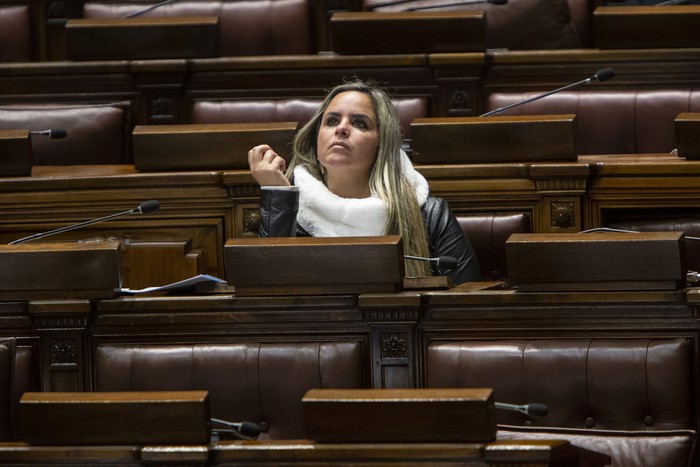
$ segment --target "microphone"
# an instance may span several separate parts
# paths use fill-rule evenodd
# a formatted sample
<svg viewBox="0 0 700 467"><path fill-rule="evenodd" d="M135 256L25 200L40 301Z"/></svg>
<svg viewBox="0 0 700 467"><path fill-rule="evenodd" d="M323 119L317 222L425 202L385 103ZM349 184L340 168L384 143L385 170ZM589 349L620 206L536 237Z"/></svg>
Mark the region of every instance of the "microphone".
<svg viewBox="0 0 700 467"><path fill-rule="evenodd" d="M65 129L57 128L56 129L34 130L30 131L30 135L48 136L51 139L61 139L67 137L67 132Z"/></svg>
<svg viewBox="0 0 700 467"><path fill-rule="evenodd" d="M487 3L491 3L495 5L502 5L506 4L508 0L466 0L468 1L451 3L429 5L420 7L409 8L407 11L414 11L447 7L463 6L475 4ZM394 1L378 4L371 6L372 11L375 11L379 8L389 7L413 2L416 0L397 0Z"/></svg>
<svg viewBox="0 0 700 467"><path fill-rule="evenodd" d="M211 422L217 423L223 425L232 429L232 431L218 429L214 431L232 433L244 439L248 439L253 437L257 437L263 430L259 425L252 422L244 421L238 423L230 422L221 419L211 418Z"/></svg>
<svg viewBox="0 0 700 467"><path fill-rule="evenodd" d="M598 71L592 76L588 78L537 96L502 107L498 108L483 114L479 117L484 117L493 115L514 107L522 105L574 87L596 81L601 82L605 81L613 77L615 73L613 68L608 67Z"/></svg>
<svg viewBox="0 0 700 467"><path fill-rule="evenodd" d="M540 403L532 403L524 405L518 405L505 403L501 403L495 402L495 408L500 409L515 411L529 416L542 417L546 416L549 410L547 405Z"/></svg>
<svg viewBox="0 0 700 467"><path fill-rule="evenodd" d="M452 269L457 267L458 263L457 259L453 257L447 256L442 256L434 258L429 258L404 255L404 259L412 260L425 261L435 262L438 266L447 269Z"/></svg>
<svg viewBox="0 0 700 467"><path fill-rule="evenodd" d="M131 18L139 16L165 5L179 1L180 0L166 0L161 2L133 12L126 14L121 18Z"/></svg>
<svg viewBox="0 0 700 467"><path fill-rule="evenodd" d="M142 203L136 208L99 218L60 228L45 232L35 234L15 240L9 243L11 245L25 243L34 240L61 233L78 229L90 225L102 222L126 215L135 214L147 214L158 210L160 206L158 200L150 200Z"/></svg>
<svg viewBox="0 0 700 467"><path fill-rule="evenodd" d="M458 2L446 4L440 4L428 5L419 7L409 8L408 11L414 11L434 9L446 7L454 7L465 6L475 4L486 3L490 3L494 5L503 5L507 4L508 0L474 0L472 1Z"/></svg>

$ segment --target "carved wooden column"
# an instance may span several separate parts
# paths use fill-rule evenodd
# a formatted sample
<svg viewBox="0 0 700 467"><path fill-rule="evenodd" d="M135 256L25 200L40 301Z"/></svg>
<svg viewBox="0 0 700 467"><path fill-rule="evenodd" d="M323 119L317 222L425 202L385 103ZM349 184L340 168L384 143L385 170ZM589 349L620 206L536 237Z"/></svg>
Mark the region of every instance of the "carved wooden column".
<svg viewBox="0 0 700 467"><path fill-rule="evenodd" d="M41 386L43 391L65 391L70 392L81 391L85 389L84 382L85 360L83 339L91 309L90 300L37 300L29 302L29 312L34 325L40 336L41 356Z"/></svg>
<svg viewBox="0 0 700 467"><path fill-rule="evenodd" d="M418 320L421 299L419 294L415 292L406 292L397 294L365 294L360 296L359 303L365 322L369 324L371 336L372 384L373 388L411 388L416 387L416 363L415 348L416 324Z"/></svg>

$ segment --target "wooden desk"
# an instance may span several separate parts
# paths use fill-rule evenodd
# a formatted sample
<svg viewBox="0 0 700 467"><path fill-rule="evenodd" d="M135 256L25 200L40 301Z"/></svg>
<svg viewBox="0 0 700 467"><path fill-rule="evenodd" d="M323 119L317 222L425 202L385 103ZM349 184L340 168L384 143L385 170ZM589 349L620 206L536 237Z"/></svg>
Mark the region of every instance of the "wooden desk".
<svg viewBox="0 0 700 467"><path fill-rule="evenodd" d="M287 462L308 465L326 465L336 463L348 462L354 465L393 465L420 466L451 465L498 466L543 466L565 465L573 467L578 466L598 466L609 465L610 460L608 456L573 446L565 441L524 442L510 441L497 442L486 444L460 444L456 443L442 444L315 444L304 440L296 442L285 441L251 442L228 442L216 443L211 447L214 465L235 465L276 466Z"/></svg>
<svg viewBox="0 0 700 467"><path fill-rule="evenodd" d="M700 213L700 161L683 159L671 154L581 156L578 161L588 164L590 168L589 187L585 196L584 227L589 228L603 226L632 213L645 212L648 217L657 214L680 217L697 217Z"/></svg>
<svg viewBox="0 0 700 467"><path fill-rule="evenodd" d="M542 466L593 467L609 465L609 456L573 446L566 441L498 442L482 444L317 444L303 440L283 440L279 441L238 441L216 442L209 445L149 446L31 446L24 443L0 443L0 463L26 464L48 462L65 462L74 465L94 465L99 463L132 466L152 465L156 464L201 466L210 465L221 466L236 465L277 466L285 462L303 465L325 465L350 462L354 465L396 465L397 462L404 466L462 465L467 461L469 465L498 467L513 466Z"/></svg>

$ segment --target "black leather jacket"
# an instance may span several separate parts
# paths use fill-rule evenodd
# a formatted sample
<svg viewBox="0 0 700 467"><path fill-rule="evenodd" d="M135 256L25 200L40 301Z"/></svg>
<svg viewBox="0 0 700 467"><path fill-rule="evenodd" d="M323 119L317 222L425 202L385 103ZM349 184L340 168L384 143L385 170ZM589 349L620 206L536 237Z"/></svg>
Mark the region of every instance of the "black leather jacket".
<svg viewBox="0 0 700 467"><path fill-rule="evenodd" d="M422 208L422 213L428 233L431 257L448 256L457 259L457 267L449 270L442 270L433 265L433 275L447 275L457 284L470 281L478 281L483 280L481 274L478 261L471 245L461 229L456 219L450 210L446 201L440 198L429 197ZM261 189L260 211L261 217L259 237L276 237L309 236L307 232L297 225L296 218L298 209L299 197L298 191L283 189L266 189Z"/></svg>

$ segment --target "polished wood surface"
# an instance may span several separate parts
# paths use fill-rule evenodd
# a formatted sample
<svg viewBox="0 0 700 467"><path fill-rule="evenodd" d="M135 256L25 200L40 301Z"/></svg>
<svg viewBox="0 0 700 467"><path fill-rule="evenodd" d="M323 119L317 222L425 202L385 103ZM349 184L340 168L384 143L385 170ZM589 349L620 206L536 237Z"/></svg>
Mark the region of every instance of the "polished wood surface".
<svg viewBox="0 0 700 467"><path fill-rule="evenodd" d="M213 465L236 465L277 466L284 464L322 465L337 464L367 465L444 466L468 465L501 467L514 466L540 467L566 465L570 467L597 467L611 464L609 456L573 446L565 441L499 441L487 444L441 443L381 444L317 444L307 440L286 440L282 441L222 441L204 445L124 446L34 446L23 443L0 443L0 463L27 464L65 461L73 465L115 464L133 466L161 464L198 466Z"/></svg>

